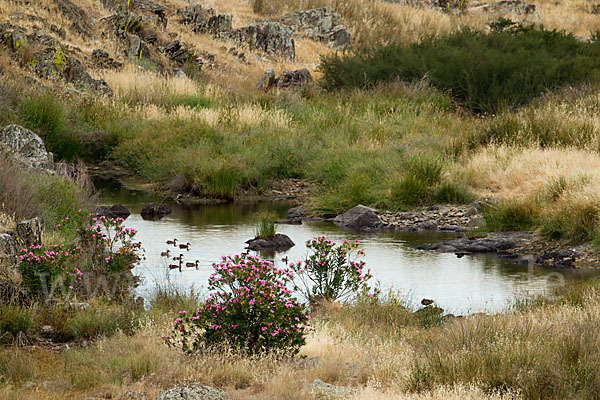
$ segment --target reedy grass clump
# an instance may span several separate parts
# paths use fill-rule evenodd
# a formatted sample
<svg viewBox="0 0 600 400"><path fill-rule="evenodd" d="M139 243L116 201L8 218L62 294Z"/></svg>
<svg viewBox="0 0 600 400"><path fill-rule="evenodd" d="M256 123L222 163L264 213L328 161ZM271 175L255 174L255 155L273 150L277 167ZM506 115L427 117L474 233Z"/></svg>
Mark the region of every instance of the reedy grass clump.
<svg viewBox="0 0 600 400"><path fill-rule="evenodd" d="M265 239L270 239L275 237L276 233L276 225L274 220L275 216L271 213L264 213L259 216L259 220L256 227L255 236L256 238Z"/></svg>

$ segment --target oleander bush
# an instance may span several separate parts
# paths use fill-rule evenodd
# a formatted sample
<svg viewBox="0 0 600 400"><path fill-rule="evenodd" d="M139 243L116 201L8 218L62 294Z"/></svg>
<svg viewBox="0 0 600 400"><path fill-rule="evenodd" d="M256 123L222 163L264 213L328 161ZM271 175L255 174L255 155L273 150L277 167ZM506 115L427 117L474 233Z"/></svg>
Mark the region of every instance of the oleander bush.
<svg viewBox="0 0 600 400"><path fill-rule="evenodd" d="M291 286L293 281L293 273L288 269L279 269L271 262L252 255L243 254L221 258L222 262L213 264L214 272L209 279L209 289L211 293L204 305L194 312L180 311L170 334L162 336L169 345L190 353L205 349L212 349L228 346L243 352L256 353L274 351L294 355L305 342L305 335L310 317L306 312L305 307L292 296Z"/></svg>

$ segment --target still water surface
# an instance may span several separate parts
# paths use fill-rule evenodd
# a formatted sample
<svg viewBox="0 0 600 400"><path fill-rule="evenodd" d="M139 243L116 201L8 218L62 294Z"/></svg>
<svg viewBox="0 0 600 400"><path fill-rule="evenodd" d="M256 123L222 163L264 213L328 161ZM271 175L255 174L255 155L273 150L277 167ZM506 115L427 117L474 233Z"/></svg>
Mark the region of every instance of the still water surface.
<svg viewBox="0 0 600 400"><path fill-rule="evenodd" d="M431 243L453 236L446 234L430 234L398 232L358 233L324 222L308 222L301 225L277 225L277 232L287 234L297 245L285 252L260 255L274 261L279 267L284 266L283 257L287 257L290 262L302 259L309 253L303 243L315 236L324 235L338 243L343 239L360 240L365 254L364 260L383 290L390 288L401 292L416 309L422 298L434 299L437 305L454 314L500 311L520 296L545 292L557 283L556 272L531 266L522 266L490 256L474 256L458 258L452 254L442 254L413 250L413 246L424 243ZM136 239L141 241L146 251L146 260L133 271L145 279L138 290L141 296L148 294L157 284L169 283L205 292L209 276L212 272L212 263L219 261L221 256L244 252L245 241L254 237L259 213L269 211L283 217L290 204L263 202L205 206L187 206L169 203L173 213L158 221L144 221L139 213L144 205L154 200L151 194L105 183L96 183L101 190L101 200L106 204L122 203L133 213L124 223L138 231ZM183 252L185 262L199 261L199 270L184 267L183 271L168 271L167 264L176 263L159 255L169 248L172 257ZM182 243L191 242L191 250L187 251L167 245L166 241L176 238ZM567 280L572 276L560 272Z"/></svg>

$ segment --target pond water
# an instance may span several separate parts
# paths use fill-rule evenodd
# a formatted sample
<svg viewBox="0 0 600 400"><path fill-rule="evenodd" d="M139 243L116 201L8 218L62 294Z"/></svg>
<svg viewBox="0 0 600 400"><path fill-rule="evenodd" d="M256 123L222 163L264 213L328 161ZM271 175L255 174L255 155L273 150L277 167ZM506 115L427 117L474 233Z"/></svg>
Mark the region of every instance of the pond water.
<svg viewBox="0 0 600 400"><path fill-rule="evenodd" d="M572 274L561 271L551 271L533 266L522 266L491 256L469 256L458 258L453 254L441 254L411 249L418 244L430 243L452 237L448 234L432 234L397 232L359 233L324 222L308 222L301 225L277 225L277 232L287 234L297 245L286 252L259 255L274 261L280 267L284 266L283 257L287 257L290 262L302 259L309 253L304 243L315 236L324 235L338 243L343 239L360 240L365 254L364 260L382 289L398 290L416 309L423 298L433 299L447 312L457 314L500 311L520 296L545 292L565 279L572 279ZM205 292L213 262L219 262L221 256L239 254L245 250L245 241L254 237L259 214L269 211L282 218L291 204L265 202L255 203L245 202L222 205L202 205L188 206L170 202L173 213L158 221L143 220L139 213L144 205L157 199L147 192L131 190L114 183L96 181L104 204L122 203L133 213L124 223L138 231L136 239L141 241L146 251L146 259L133 272L143 277L143 284L137 289L141 296L147 295L158 284L172 284ZM183 268L182 272L167 269L167 264L176 262L159 255L169 248L172 256L184 253L184 262L199 262L199 269ZM191 249L187 251L167 245L166 241L176 238L182 243L191 242Z"/></svg>

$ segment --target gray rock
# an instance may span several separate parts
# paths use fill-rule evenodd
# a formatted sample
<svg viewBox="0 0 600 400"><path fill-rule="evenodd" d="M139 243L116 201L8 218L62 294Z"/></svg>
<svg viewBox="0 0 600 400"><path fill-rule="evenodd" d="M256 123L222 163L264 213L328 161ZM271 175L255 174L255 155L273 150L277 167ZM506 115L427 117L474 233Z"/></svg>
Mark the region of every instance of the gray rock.
<svg viewBox="0 0 600 400"><path fill-rule="evenodd" d="M104 216L108 218L116 218L118 217L126 219L131 213L126 207L120 204L116 204L112 206L101 206L94 210L93 213Z"/></svg>
<svg viewBox="0 0 600 400"><path fill-rule="evenodd" d="M9 234L0 234L0 262L5 262L12 266L17 263L19 247L16 238Z"/></svg>
<svg viewBox="0 0 600 400"><path fill-rule="evenodd" d="M18 237L19 246L23 247L28 248L32 246L37 246L42 244L43 225L43 221L41 217L36 217L31 219L23 221L17 223L16 228L16 233Z"/></svg>
<svg viewBox="0 0 600 400"><path fill-rule="evenodd" d="M291 70L285 70L276 81L275 83L278 88L292 88L304 86L312 82L313 82L312 76L308 70L304 68L299 70L289 71Z"/></svg>
<svg viewBox="0 0 600 400"><path fill-rule="evenodd" d="M280 55L292 61L295 61L295 44L292 30L282 24L275 22L270 22L262 24L254 25L221 32L215 36L222 40L234 42L240 45L246 46L251 50L259 50L270 55Z"/></svg>
<svg viewBox="0 0 600 400"><path fill-rule="evenodd" d="M573 263L576 261L578 255L575 251L571 250L566 250L560 251L551 252L543 254L536 258L535 263L541 266L555 268L571 268Z"/></svg>
<svg viewBox="0 0 600 400"><path fill-rule="evenodd" d="M415 247L415 249L442 252L449 252L451 247L455 249L454 251L465 254L476 253L501 253L516 247L516 243L508 239L487 237L474 239L462 238L444 241L431 245L420 245Z"/></svg>
<svg viewBox="0 0 600 400"><path fill-rule="evenodd" d="M96 49L92 51L92 60L94 64L97 68L106 69L115 69L117 70L122 68L123 64L114 60L114 59L109 56L108 52L100 49Z"/></svg>
<svg viewBox="0 0 600 400"><path fill-rule="evenodd" d="M31 71L46 79L61 79L67 82L88 87L99 92L109 95L114 94L107 83L101 79L96 80L92 78L79 61L70 54L66 47L52 37L44 34L39 31L31 34L26 34L25 29L9 24L0 24L0 35L1 41L7 44L12 51L12 55L20 62L29 64ZM30 60L24 60L24 49L31 49L33 53Z"/></svg>
<svg viewBox="0 0 600 400"><path fill-rule="evenodd" d="M286 218L299 218L303 217L306 213L306 208L303 206L299 206L288 209L286 213Z"/></svg>
<svg viewBox="0 0 600 400"><path fill-rule="evenodd" d="M524 15L536 14L536 6L533 4L527 3L520 0L504 0L500 1L486 4L469 8L468 11L472 12L475 11L481 11L502 14L510 13Z"/></svg>
<svg viewBox="0 0 600 400"><path fill-rule="evenodd" d="M339 14L334 12L331 6L300 11L284 15L279 21L283 24L288 26L295 32L300 30L304 30L309 38L326 43L332 47L349 47L351 43L350 32L341 25L341 19Z"/></svg>
<svg viewBox="0 0 600 400"><path fill-rule="evenodd" d="M71 22L71 31L75 31L81 36L85 38L89 38L92 28L90 23L90 19L84 11L84 10L69 0L54 0L57 6L59 11Z"/></svg>
<svg viewBox="0 0 600 400"><path fill-rule="evenodd" d="M382 223L376 211L363 205L358 205L344 213L335 217L333 221L335 224L354 229L361 230L373 230L381 228Z"/></svg>
<svg viewBox="0 0 600 400"><path fill-rule="evenodd" d="M141 212L142 217L145 219L161 218L171 213L172 211L170 207L165 204L159 204L151 203L145 206L144 206Z"/></svg>
<svg viewBox="0 0 600 400"><path fill-rule="evenodd" d="M41 138L31 131L17 125L9 125L0 132L0 154L4 153L14 160L21 166L27 169L42 170L52 170L54 165L53 160L53 155L47 151Z"/></svg>
<svg viewBox="0 0 600 400"><path fill-rule="evenodd" d="M230 400L232 396L222 391L211 387L198 384L179 384L168 390L163 392L158 396L157 400Z"/></svg>
<svg viewBox="0 0 600 400"><path fill-rule="evenodd" d="M54 334L54 330L52 326L48 325L45 325L40 328L40 336L45 339L52 339Z"/></svg>
<svg viewBox="0 0 600 400"><path fill-rule="evenodd" d="M285 234L276 234L274 238L265 239L257 238L246 241L248 245L248 249L254 251L283 251L295 246L294 242Z"/></svg>
<svg viewBox="0 0 600 400"><path fill-rule="evenodd" d="M258 82L255 89L259 89L267 91L268 90L275 85L276 81L276 75L274 69L267 69L264 74Z"/></svg>
<svg viewBox="0 0 600 400"><path fill-rule="evenodd" d="M219 14L212 8L206 8L201 5L192 5L180 9L176 12L179 17L179 22L187 25L191 25L194 32L216 34L220 32L232 29L232 15L224 14Z"/></svg>
<svg viewBox="0 0 600 400"><path fill-rule="evenodd" d="M312 395L319 399L341 399L346 398L350 396L356 392L356 390L352 388L339 386L335 386L331 384L326 383L316 378L312 383L308 385L308 389Z"/></svg>

